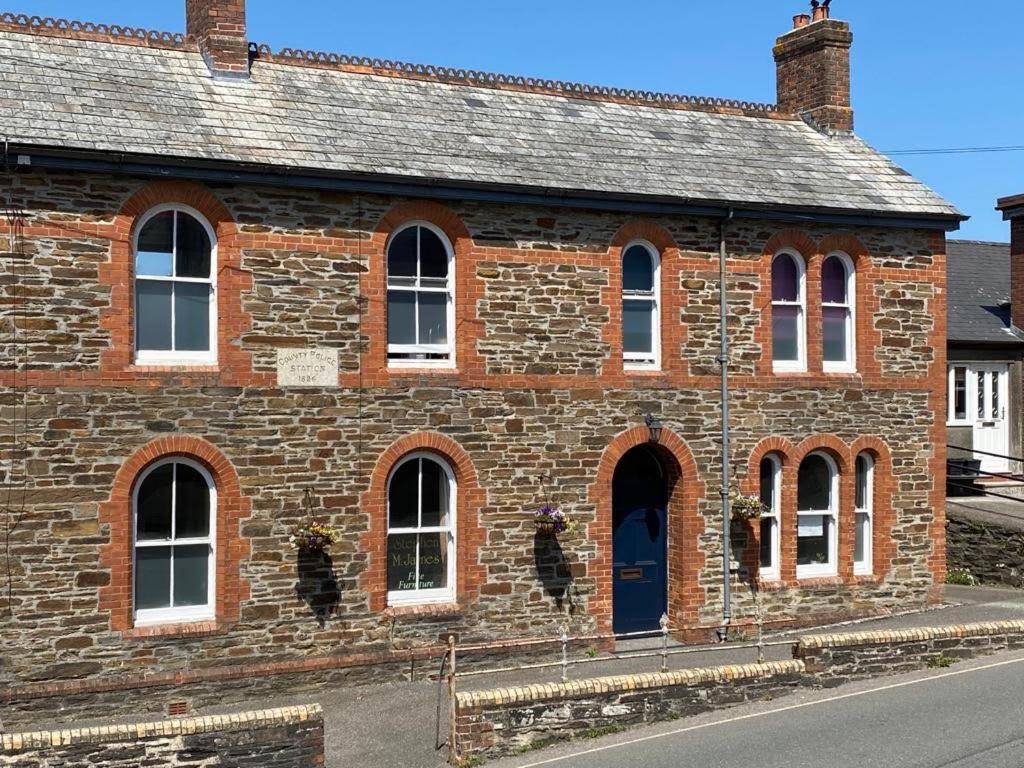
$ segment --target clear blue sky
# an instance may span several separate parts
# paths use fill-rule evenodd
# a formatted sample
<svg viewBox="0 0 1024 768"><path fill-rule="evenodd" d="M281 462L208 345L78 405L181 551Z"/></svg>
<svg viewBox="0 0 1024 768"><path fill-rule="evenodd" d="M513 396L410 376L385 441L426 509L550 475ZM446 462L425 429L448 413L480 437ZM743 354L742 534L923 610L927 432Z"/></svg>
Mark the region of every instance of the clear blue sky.
<svg viewBox="0 0 1024 768"><path fill-rule="evenodd" d="M809 7L807 0L426 0L248 0L249 39L279 48L289 46L646 89L774 102L774 37L790 28L792 15ZM1020 31L1024 26L1024 2L986 3L957 0L833 0L833 16L851 21L854 33L853 84L858 134L880 150L1024 145L1024 100L1020 77ZM997 197L1024 192L1024 152L895 157L898 162L972 216L956 237L1008 240L1008 226L993 209ZM184 28L184 0L5 0L6 10L177 31Z"/></svg>

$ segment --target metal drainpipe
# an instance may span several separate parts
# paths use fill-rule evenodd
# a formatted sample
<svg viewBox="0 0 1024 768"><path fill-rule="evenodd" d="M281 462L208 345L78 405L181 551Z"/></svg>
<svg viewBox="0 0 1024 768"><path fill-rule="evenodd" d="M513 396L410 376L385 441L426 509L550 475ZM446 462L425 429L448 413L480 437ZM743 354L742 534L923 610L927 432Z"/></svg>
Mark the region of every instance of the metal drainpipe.
<svg viewBox="0 0 1024 768"><path fill-rule="evenodd" d="M724 642L728 640L728 629L731 622L730 524L730 503L729 499L730 473L729 459L730 453L729 398L729 346L727 332L727 310L728 304L727 279L727 252L725 231L728 223L733 218L734 212L730 207L727 217L720 221L719 232L720 328L721 345L718 360L721 368L722 468L722 485L720 491L722 506L723 542L723 600L722 625L718 632L720 641Z"/></svg>

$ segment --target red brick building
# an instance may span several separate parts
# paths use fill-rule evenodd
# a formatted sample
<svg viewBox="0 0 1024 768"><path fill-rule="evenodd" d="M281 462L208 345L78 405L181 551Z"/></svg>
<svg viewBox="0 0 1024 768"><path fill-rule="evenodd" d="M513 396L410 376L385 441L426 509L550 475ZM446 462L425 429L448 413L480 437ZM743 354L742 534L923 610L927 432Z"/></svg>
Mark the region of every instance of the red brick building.
<svg viewBox="0 0 1024 768"><path fill-rule="evenodd" d="M9 213L0 236L2 502L0 706L8 723L74 700L112 710L143 707L177 684L224 697L226 680L350 679L411 670L450 629L471 642L554 635L564 623L585 632L652 628L665 611L675 631L701 633L721 622L723 593L718 257L727 253L734 495L761 496L767 511L759 523L735 526L734 621L751 619L753 583L771 621L814 622L921 606L940 597L944 573L945 233L963 218L947 203L853 136L847 26L820 9L777 40L778 106L620 90L298 51L274 52L247 42L243 0L188 0L186 36L3 15L0 26L0 130L7 138L0 195ZM294 549L290 536L312 518L339 534L328 558ZM537 530L534 512L550 502L578 525L555 536Z"/></svg>

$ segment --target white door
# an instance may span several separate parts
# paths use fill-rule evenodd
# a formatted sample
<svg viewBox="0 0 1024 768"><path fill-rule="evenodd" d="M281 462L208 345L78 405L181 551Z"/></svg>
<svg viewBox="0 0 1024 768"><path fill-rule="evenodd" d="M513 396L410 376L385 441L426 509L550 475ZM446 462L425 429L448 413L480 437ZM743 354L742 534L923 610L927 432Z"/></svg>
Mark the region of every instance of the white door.
<svg viewBox="0 0 1024 768"><path fill-rule="evenodd" d="M981 460L981 469L991 472L1006 472L1010 470L1009 460L985 454L999 454L1003 456L1009 454L1008 385L1008 367L1004 364L975 364L970 367L971 382L974 397L973 408L974 423L973 432L973 446L979 453L974 456Z"/></svg>

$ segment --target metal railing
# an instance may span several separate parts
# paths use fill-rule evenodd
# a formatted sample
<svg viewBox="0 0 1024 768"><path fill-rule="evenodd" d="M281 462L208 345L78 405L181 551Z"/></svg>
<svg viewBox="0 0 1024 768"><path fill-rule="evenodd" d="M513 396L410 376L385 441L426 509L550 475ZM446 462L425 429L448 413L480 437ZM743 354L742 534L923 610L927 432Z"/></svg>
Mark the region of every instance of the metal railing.
<svg viewBox="0 0 1024 768"><path fill-rule="evenodd" d="M1024 502L1024 498L997 492L978 484L969 478L980 476L1002 479L1014 483L1013 488L1024 488L1024 475L1007 472L995 472L967 466L968 459L947 458L947 474L946 482L947 486L969 490L987 496L1018 502ZM946 444L947 449L961 451L969 454L1002 459L1024 465L1024 459L1017 457L950 444ZM948 471L951 465L965 471L961 474L955 475L953 480L949 475Z"/></svg>

